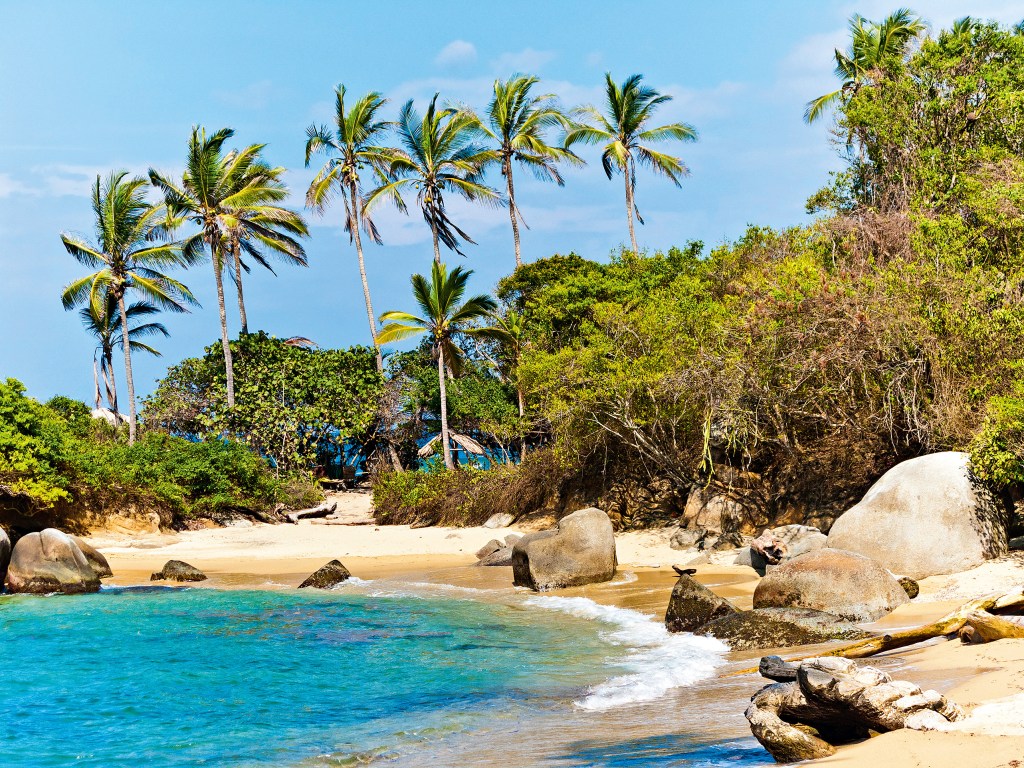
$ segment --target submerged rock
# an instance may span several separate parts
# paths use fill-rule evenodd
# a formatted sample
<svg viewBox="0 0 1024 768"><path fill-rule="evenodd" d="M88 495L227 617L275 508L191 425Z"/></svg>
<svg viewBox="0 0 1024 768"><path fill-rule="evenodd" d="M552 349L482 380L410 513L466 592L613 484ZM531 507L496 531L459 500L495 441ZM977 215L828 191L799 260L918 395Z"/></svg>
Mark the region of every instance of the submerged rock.
<svg viewBox="0 0 1024 768"><path fill-rule="evenodd" d="M719 596L687 574L682 572L673 589L665 618L666 629L670 632L692 632L713 620L739 611L727 600Z"/></svg>
<svg viewBox="0 0 1024 768"><path fill-rule="evenodd" d="M990 494L971 474L968 453L942 452L907 460L888 471L871 487L860 502L838 518L829 532L828 546L866 555L891 571L917 579L929 576L964 571L1006 553L1008 549L1006 515Z"/></svg>
<svg viewBox="0 0 1024 768"><path fill-rule="evenodd" d="M588 508L573 513L561 519L555 529L526 535L517 541L513 549L512 563L515 585L529 587L538 591L608 581L613 578L617 562L612 524L607 514L598 508Z"/></svg>
<svg viewBox="0 0 1024 768"><path fill-rule="evenodd" d="M853 624L837 620L835 616L819 611L802 608L760 608L754 610L735 613L717 619L701 627L697 634L709 635L727 642L733 650L747 650L788 647L826 642L832 640L856 640L870 636Z"/></svg>
<svg viewBox="0 0 1024 768"><path fill-rule="evenodd" d="M299 588L310 588L327 589L332 587L349 579L352 575L345 566L338 560L334 559L317 570L299 585Z"/></svg>
<svg viewBox="0 0 1024 768"><path fill-rule="evenodd" d="M181 582L196 582L205 580L208 578L203 572L191 565L183 561L177 560L170 560L164 565L162 570L151 575L151 581L162 580L167 580Z"/></svg>
<svg viewBox="0 0 1024 768"><path fill-rule="evenodd" d="M868 558L858 554L841 550L827 548L808 553L775 567L759 582L754 592L753 603L755 608L787 607L806 608L826 612L849 621L874 621L889 613L900 605L909 601L907 595L894 577L887 570Z"/></svg>
<svg viewBox="0 0 1024 768"><path fill-rule="evenodd" d="M37 594L58 593L72 594L94 592L100 588L99 578L85 556L70 536L56 529L46 529L38 533L31 533L21 538L14 548L7 575L8 589L14 593L33 593Z"/></svg>
<svg viewBox="0 0 1024 768"><path fill-rule="evenodd" d="M79 548L99 579L113 576L113 573L106 558L97 550L79 537L71 536L71 538Z"/></svg>

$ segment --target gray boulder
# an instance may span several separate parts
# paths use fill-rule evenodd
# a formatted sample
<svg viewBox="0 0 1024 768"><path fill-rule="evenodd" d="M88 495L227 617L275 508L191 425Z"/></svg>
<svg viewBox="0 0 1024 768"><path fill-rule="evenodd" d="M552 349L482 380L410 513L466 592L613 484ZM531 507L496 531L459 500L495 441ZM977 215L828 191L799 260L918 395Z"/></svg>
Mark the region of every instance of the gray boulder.
<svg viewBox="0 0 1024 768"><path fill-rule="evenodd" d="M10 538L4 529L0 528L0 591L2 591L6 579L8 568L10 562L12 549Z"/></svg>
<svg viewBox="0 0 1024 768"><path fill-rule="evenodd" d="M488 556L504 548L505 545L500 541L496 539L492 539L477 551L474 555L479 559L485 558Z"/></svg>
<svg viewBox="0 0 1024 768"><path fill-rule="evenodd" d="M593 507L572 513L559 521L555 529L524 535L513 547L512 562L515 585L528 587L538 591L608 581L613 578L617 564L612 524L607 514L601 510Z"/></svg>
<svg viewBox="0 0 1024 768"><path fill-rule="evenodd" d="M99 578L82 552L69 535L55 529L46 529L38 533L31 533L21 538L14 548L7 575L8 590L14 593L32 593L37 594L60 593L71 594L97 592L100 586Z"/></svg>
<svg viewBox="0 0 1024 768"><path fill-rule="evenodd" d="M483 527L490 529L504 528L510 526L514 521L513 515L506 513L494 513L483 525Z"/></svg>
<svg viewBox="0 0 1024 768"><path fill-rule="evenodd" d="M875 621L909 600L907 594L893 575L870 559L858 554L841 550L826 548L806 554L775 567L758 584L753 597L754 608L804 608L822 611L850 621Z"/></svg>
<svg viewBox="0 0 1024 768"><path fill-rule="evenodd" d="M183 561L177 560L169 560L163 567L161 571L151 574L151 581L166 580L181 582L196 582L205 580L208 578L203 572L191 565Z"/></svg>
<svg viewBox="0 0 1024 768"><path fill-rule="evenodd" d="M681 573L672 591L665 618L666 629L670 632L692 632L715 619L738 612L737 608L724 598L720 597L686 573Z"/></svg>
<svg viewBox="0 0 1024 768"><path fill-rule="evenodd" d="M671 548L679 550L684 550L698 548L700 544L708 534L707 530L703 528L678 528L672 535L669 543Z"/></svg>
<svg viewBox="0 0 1024 768"><path fill-rule="evenodd" d="M1007 552L1007 515L970 473L968 453L941 452L905 461L887 472L871 487L860 502L838 518L829 532L828 546L866 555L893 572L917 579L929 576L964 571Z"/></svg>
<svg viewBox="0 0 1024 768"><path fill-rule="evenodd" d="M512 558L513 548L507 546L493 552L477 561L476 565L481 566L512 566Z"/></svg>
<svg viewBox="0 0 1024 768"><path fill-rule="evenodd" d="M765 530L750 544L749 559L749 563L762 577L767 572L768 568L812 551L824 548L827 544L827 536L815 527L795 524Z"/></svg>
<svg viewBox="0 0 1024 768"><path fill-rule="evenodd" d="M97 550L79 537L71 536L71 538L81 551L99 579L113 576L113 573L106 558Z"/></svg>
<svg viewBox="0 0 1024 768"><path fill-rule="evenodd" d="M349 579L352 575L348 570L339 560L335 559L323 566L312 574L299 585L299 588L309 588L328 589Z"/></svg>
<svg viewBox="0 0 1024 768"><path fill-rule="evenodd" d="M712 636L727 642L733 650L749 650L798 646L837 640L856 640L870 636L851 623L841 621L831 614L804 608L760 608L727 615L710 622L699 629L699 634Z"/></svg>

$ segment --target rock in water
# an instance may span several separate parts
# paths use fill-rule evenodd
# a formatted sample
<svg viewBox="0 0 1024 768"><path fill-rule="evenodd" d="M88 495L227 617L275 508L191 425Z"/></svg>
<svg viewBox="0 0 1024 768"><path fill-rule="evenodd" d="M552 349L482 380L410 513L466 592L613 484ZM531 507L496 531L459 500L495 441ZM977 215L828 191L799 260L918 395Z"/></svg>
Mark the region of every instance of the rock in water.
<svg viewBox="0 0 1024 768"><path fill-rule="evenodd" d="M311 588L327 589L345 581L351 577L351 573L348 570L339 560L335 559L325 565L312 574L299 585L299 589L313 587Z"/></svg>
<svg viewBox="0 0 1024 768"><path fill-rule="evenodd" d="M510 526L514 521L513 515L506 513L497 513L488 518L488 519L483 525L483 527L490 529L504 528Z"/></svg>
<svg viewBox="0 0 1024 768"><path fill-rule="evenodd" d="M162 570L151 575L151 581L162 580L167 580L181 582L196 582L206 580L208 577L201 571L188 563L178 560L169 560L164 566Z"/></svg>
<svg viewBox="0 0 1024 768"><path fill-rule="evenodd" d="M682 572L673 589L665 618L666 629L670 632L692 632L711 621L739 611L729 601L717 595L687 574Z"/></svg>
<svg viewBox="0 0 1024 768"><path fill-rule="evenodd" d="M476 565L481 566L512 566L512 557L513 547L506 546L493 552L477 561Z"/></svg>
<svg viewBox="0 0 1024 768"><path fill-rule="evenodd" d="M12 550L10 539L4 529L0 528L0 591L2 591L6 578Z"/></svg>
<svg viewBox="0 0 1024 768"><path fill-rule="evenodd" d="M31 533L21 538L14 548L7 576L8 589L14 593L33 593L37 594L58 593L74 594L98 591L100 586L99 578L80 549L68 535L56 529L46 529L39 533Z"/></svg>
<svg viewBox="0 0 1024 768"><path fill-rule="evenodd" d="M942 452L907 460L888 471L872 486L861 501L838 518L829 532L828 546L859 553L870 557L891 571L918 579L933 575L964 571L1007 552L1007 527L1004 513L988 492L970 474L968 453Z"/></svg>
<svg viewBox="0 0 1024 768"><path fill-rule="evenodd" d="M875 562L859 554L827 548L805 554L775 567L758 583L753 599L754 608L806 608L825 612L846 620L858 622L877 620L908 600L907 594L891 574Z"/></svg>
<svg viewBox="0 0 1024 768"><path fill-rule="evenodd" d="M99 579L113 576L113 573L106 558L97 550L85 541L75 536L71 536L72 539L82 552Z"/></svg>
<svg viewBox="0 0 1024 768"><path fill-rule="evenodd" d="M870 635L849 622L838 621L835 616L819 611L800 608L764 608L734 613L715 620L701 627L698 634L709 635L727 642L733 650L747 650L789 647L838 640L855 640L865 638Z"/></svg>
<svg viewBox="0 0 1024 768"><path fill-rule="evenodd" d="M572 513L559 521L555 529L526 535L514 544L512 561L515 586L526 586L538 591L608 581L613 578L617 564L612 524L607 514L601 510L593 507Z"/></svg>

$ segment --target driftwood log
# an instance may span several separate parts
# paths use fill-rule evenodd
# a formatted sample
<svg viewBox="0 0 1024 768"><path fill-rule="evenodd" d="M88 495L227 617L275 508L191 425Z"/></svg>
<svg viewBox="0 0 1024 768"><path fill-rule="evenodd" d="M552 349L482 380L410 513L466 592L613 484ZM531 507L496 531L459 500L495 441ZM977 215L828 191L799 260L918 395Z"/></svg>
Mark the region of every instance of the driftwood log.
<svg viewBox="0 0 1024 768"><path fill-rule="evenodd" d="M976 644L991 642L1006 638L1024 638L1024 616L999 617L983 611L978 611L969 615L966 619L965 625L960 629L958 635L963 642Z"/></svg>
<svg viewBox="0 0 1024 768"><path fill-rule="evenodd" d="M1012 633L1017 631L1006 625L1020 626L1014 621L994 616L992 612L1024 607L1024 590L1004 594L994 594L970 601L935 622L906 630L872 637L817 654L819 656L835 656L851 659L864 658L888 651L895 650L938 637L958 635L970 620L988 628L981 630L974 629L975 634L968 633L972 642L988 642L982 639L986 634L993 640L1002 637L1024 637L1024 634L997 634L1001 631ZM728 676L749 674L759 671L758 668L748 668L728 674ZM793 663L809 657L800 656L787 659Z"/></svg>
<svg viewBox="0 0 1024 768"><path fill-rule="evenodd" d="M771 683L753 696L745 713L754 736L779 763L819 758L834 754L836 745L867 737L870 731L883 732L905 728L929 731L964 717L961 709L935 691L924 691L909 681L894 680L877 668L859 666L851 660L829 657L807 659L798 666L787 665L777 657L766 657L761 663L774 679L795 674L795 681Z"/></svg>
<svg viewBox="0 0 1024 768"><path fill-rule="evenodd" d="M285 516L289 523L297 524L301 519L320 518L326 517L334 513L337 507L337 502L330 503L324 502L317 506L307 509L294 511L286 514Z"/></svg>

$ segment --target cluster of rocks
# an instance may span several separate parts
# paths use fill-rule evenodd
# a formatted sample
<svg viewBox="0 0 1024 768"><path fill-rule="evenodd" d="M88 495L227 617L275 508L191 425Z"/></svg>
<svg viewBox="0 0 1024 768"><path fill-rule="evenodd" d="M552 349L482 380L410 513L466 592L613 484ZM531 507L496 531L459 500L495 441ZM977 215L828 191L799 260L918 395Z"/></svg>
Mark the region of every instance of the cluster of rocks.
<svg viewBox="0 0 1024 768"><path fill-rule="evenodd" d="M775 681L753 696L745 714L754 736L778 762L792 762L821 758L834 754L836 745L867 738L871 732L880 733L905 728L920 730L937 730L965 716L960 707L933 690L923 691L911 682L893 679L877 668L860 665L848 659L832 657L806 659L798 665L785 663L777 657L765 657L761 663L761 675Z"/></svg>
<svg viewBox="0 0 1024 768"><path fill-rule="evenodd" d="M53 593L78 594L99 591L101 579L113 575L104 556L81 539L51 528L22 536L12 548L8 534L0 528L0 585L5 585L9 593L47 594Z"/></svg>

